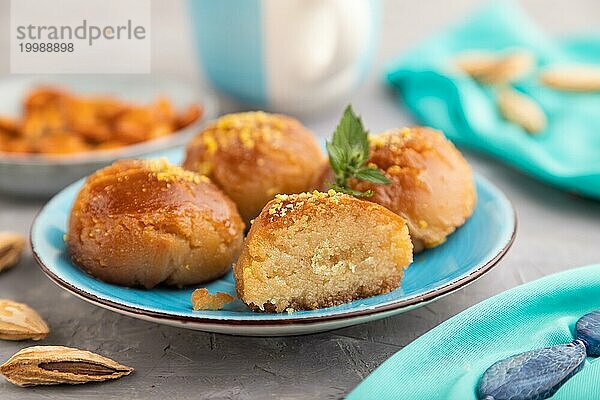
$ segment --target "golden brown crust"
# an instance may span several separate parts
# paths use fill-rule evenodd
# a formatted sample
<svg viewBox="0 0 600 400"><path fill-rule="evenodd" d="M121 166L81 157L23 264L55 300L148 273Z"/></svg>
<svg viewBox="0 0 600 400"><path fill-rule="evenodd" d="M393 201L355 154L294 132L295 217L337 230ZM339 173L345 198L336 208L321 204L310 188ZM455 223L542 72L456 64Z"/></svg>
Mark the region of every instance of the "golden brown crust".
<svg viewBox="0 0 600 400"><path fill-rule="evenodd" d="M241 246L244 225L233 203L206 177L170 165L164 161L120 160L90 176L76 198L69 221L68 246L73 261L89 273L104 281L130 286L142 285L149 288L161 283L181 286L209 281L224 274L236 257Z"/></svg>
<svg viewBox="0 0 600 400"><path fill-rule="evenodd" d="M237 114L226 115L207 127L191 141L187 148L186 158L183 164L184 168L205 174L236 203L239 211L246 223L256 216L267 202L277 193L297 193L311 189L320 171L320 164L324 157L311 132L294 119L283 115L269 114L261 112L249 112Z"/></svg>
<svg viewBox="0 0 600 400"><path fill-rule="evenodd" d="M379 205L332 191L325 193L316 192L291 195L279 195L265 206L261 213L254 221L246 239L240 256L234 267L234 273L238 297L255 311L278 312L294 310L313 309L341 304L356 299L388 292L398 287L405 268L412 262L412 247L405 222L401 217Z"/></svg>
<svg viewBox="0 0 600 400"><path fill-rule="evenodd" d="M476 204L476 194L472 171L469 165L458 150L438 131L425 127L414 127L388 131L372 137L369 163L383 170L391 181L390 185L380 185L354 180L349 182L352 188L361 191L372 190L374 195L367 199L384 206L406 219L416 252L443 243L448 235L464 223L473 212ZM322 187L331 181L331 171L322 174Z"/></svg>

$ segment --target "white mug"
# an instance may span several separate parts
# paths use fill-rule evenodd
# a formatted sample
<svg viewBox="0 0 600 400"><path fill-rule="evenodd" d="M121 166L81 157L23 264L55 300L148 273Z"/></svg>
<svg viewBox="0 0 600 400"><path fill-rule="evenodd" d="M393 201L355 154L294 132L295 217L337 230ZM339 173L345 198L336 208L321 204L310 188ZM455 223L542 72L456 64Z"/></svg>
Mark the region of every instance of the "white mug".
<svg viewBox="0 0 600 400"><path fill-rule="evenodd" d="M290 113L307 113L322 109L346 99L364 78L375 50L380 24L380 0L191 0L192 21L201 62L206 76L216 88L240 101L255 107Z"/></svg>

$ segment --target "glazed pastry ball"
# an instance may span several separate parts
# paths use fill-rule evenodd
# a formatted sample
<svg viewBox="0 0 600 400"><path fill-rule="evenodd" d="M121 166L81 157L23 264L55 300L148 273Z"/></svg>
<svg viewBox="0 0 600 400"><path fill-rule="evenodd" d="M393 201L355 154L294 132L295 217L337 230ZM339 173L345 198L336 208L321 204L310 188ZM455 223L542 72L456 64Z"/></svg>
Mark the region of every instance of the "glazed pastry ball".
<svg viewBox="0 0 600 400"><path fill-rule="evenodd" d="M372 190L374 195L367 199L384 206L406 219L414 247L416 252L439 245L471 216L476 206L476 193L472 170L467 162L451 142L447 140L441 132L427 127L415 127L392 130L370 137L370 164L382 169L391 181L390 185L380 185L354 180L349 183L351 187L360 191Z"/></svg>
<svg viewBox="0 0 600 400"><path fill-rule="evenodd" d="M279 195L267 204L253 223L246 239L240 257L233 267L238 297L253 310L267 312L288 312L332 306L350 301L391 291L399 286L404 270L412 261L412 245L404 218L379 205L330 190L326 193L318 192L289 195Z"/></svg>
<svg viewBox="0 0 600 400"><path fill-rule="evenodd" d="M223 116L196 136L188 146L183 168L202 173L207 176L235 202L242 217L246 223L258 215L264 205L278 193L297 193L312 189L319 174L324 155L315 140L313 134L296 120L287 116L255 112L247 112Z"/></svg>
<svg viewBox="0 0 600 400"><path fill-rule="evenodd" d="M235 204L206 177L170 164L165 159L155 160L122 160L96 172L88 178L76 199L70 215L67 239L68 249L74 263L90 274L104 281L121 285L151 288L160 283L179 286L202 283L222 276L229 268L239 253L243 239L244 224L236 209Z"/></svg>

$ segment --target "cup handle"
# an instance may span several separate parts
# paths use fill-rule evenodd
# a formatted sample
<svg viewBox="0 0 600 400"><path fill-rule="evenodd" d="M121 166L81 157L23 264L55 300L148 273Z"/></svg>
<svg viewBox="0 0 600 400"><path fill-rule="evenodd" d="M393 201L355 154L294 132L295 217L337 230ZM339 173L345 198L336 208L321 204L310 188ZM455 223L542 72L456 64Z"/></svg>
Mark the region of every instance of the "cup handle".
<svg viewBox="0 0 600 400"><path fill-rule="evenodd" d="M372 20L372 13L370 1L360 0L336 0L332 5L335 11L337 34L336 50L332 65L330 67L330 72L336 72L342 70L355 63L361 56L368 43Z"/></svg>
<svg viewBox="0 0 600 400"><path fill-rule="evenodd" d="M356 61L365 47L369 29L370 19L368 0L302 0L303 10L298 20L299 34L296 35L298 42L296 47L299 51L296 58L296 63L300 77L307 82L313 82L326 79L345 69Z"/></svg>

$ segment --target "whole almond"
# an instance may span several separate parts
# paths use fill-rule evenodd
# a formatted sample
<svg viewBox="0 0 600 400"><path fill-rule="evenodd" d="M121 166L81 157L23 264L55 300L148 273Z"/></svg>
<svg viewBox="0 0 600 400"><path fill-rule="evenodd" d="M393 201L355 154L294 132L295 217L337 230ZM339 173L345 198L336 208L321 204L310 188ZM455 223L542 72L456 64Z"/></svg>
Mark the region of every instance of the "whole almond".
<svg viewBox="0 0 600 400"><path fill-rule="evenodd" d="M91 352L62 346L36 346L23 349L11 357L7 362L0 366L0 371L9 382L24 387L42 385L69 384L80 384L88 382L116 379L131 373L134 369L122 365L110 359Z"/></svg>
<svg viewBox="0 0 600 400"><path fill-rule="evenodd" d="M26 241L22 235L11 232L0 232L0 272L9 268L17 264L20 259L23 250L26 244Z"/></svg>
<svg viewBox="0 0 600 400"><path fill-rule="evenodd" d="M535 59L532 53L526 50L516 50L506 53L502 53L479 51L472 51L464 53L455 59L455 63L458 68L480 82L488 84L504 84L518 79L530 72L533 68L535 63Z"/></svg>
<svg viewBox="0 0 600 400"><path fill-rule="evenodd" d="M49 329L46 323L37 312L25 304L19 303L5 299L0 299L0 339L7 340L23 340L28 339L39 340L45 338L49 333Z"/></svg>
<svg viewBox="0 0 600 400"><path fill-rule="evenodd" d="M475 78L485 74L498 62L498 57L496 53L481 51L468 51L461 54L454 59L454 63L458 69Z"/></svg>
<svg viewBox="0 0 600 400"><path fill-rule="evenodd" d="M519 92L508 88L504 88L499 93L497 100L497 104L500 111L504 118L520 126L530 133L538 133L545 129L547 122L545 114L539 105L531 98Z"/></svg>
<svg viewBox="0 0 600 400"><path fill-rule="evenodd" d="M539 73L539 77L540 81L547 86L561 90L586 92L591 91L600 91L600 67L580 64L576 65L548 68Z"/></svg>

